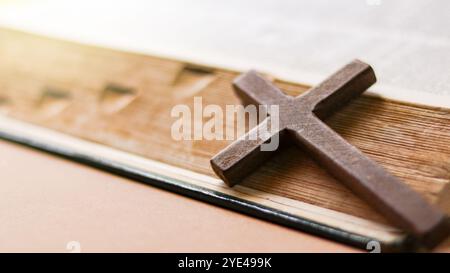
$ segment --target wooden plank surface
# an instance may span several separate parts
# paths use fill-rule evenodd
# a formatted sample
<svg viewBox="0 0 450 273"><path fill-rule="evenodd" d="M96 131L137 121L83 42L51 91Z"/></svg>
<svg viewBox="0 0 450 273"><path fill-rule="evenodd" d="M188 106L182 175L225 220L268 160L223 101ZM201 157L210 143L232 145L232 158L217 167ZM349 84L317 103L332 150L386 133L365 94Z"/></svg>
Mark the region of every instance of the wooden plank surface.
<svg viewBox="0 0 450 273"><path fill-rule="evenodd" d="M215 177L209 165L209 158L231 142L198 140L188 141L176 141L171 138L170 126L176 120L169 115L173 106L179 104L193 105L193 96L202 96L204 105L215 104L222 106L240 103L231 90L231 82L238 73L217 68L203 67L176 61L68 43L2 29L0 34L0 112L9 117L44 127L148 159L210 177ZM364 96L356 100L326 122L347 140L433 202L442 199L441 193L450 180L450 110L413 105L380 99L375 97ZM304 203L384 225L389 225L383 218L346 188L332 178L299 149L292 147L280 153L242 183L245 189ZM275 84L288 94L297 95L306 90L308 86L275 80Z"/></svg>

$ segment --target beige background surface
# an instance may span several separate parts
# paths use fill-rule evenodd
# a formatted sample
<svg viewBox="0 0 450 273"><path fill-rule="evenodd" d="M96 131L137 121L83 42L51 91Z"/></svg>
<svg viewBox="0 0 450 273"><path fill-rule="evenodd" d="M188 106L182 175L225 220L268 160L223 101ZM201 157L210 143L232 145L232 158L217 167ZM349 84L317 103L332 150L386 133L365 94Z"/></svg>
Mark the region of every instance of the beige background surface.
<svg viewBox="0 0 450 273"><path fill-rule="evenodd" d="M79 242L82 252L96 252L100 251L113 252L121 251L144 252L291 252L358 251L350 247L224 209L103 172L89 167L4 141L0 141L0 252L69 252L66 245L72 241Z"/></svg>

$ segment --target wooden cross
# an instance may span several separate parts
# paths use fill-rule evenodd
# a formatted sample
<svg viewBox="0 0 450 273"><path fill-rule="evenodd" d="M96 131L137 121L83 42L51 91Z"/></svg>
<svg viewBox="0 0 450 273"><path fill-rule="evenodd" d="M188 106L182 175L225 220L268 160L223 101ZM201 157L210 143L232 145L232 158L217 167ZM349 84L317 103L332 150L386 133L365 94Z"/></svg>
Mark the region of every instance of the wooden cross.
<svg viewBox="0 0 450 273"><path fill-rule="evenodd" d="M274 152L264 151L260 147L275 137L280 137L281 141L291 140L305 150L335 177L368 202L394 223L426 245L431 247L447 235L449 231L445 214L425 201L421 196L362 153L326 125L320 120L325 118L354 98L358 96L374 83L376 79L374 72L368 64L355 60L344 67L320 84L296 98L286 95L270 82L252 71L242 75L234 81L234 89L245 104L264 105L279 105L279 130L271 134L258 134L260 129L269 125L270 121L269 116L255 128L213 157L211 161L212 168L219 177L230 186L237 184L271 156Z"/></svg>

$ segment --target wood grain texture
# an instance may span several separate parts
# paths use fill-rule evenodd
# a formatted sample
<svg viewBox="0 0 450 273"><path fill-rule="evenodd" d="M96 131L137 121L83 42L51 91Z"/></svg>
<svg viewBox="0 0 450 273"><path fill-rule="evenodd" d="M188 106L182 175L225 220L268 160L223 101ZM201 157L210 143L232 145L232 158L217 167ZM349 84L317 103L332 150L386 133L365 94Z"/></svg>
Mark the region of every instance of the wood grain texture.
<svg viewBox="0 0 450 273"><path fill-rule="evenodd" d="M231 83L238 73L216 68L196 66L182 62L69 43L3 29L0 34L0 112L8 116L159 162L213 177L209 162L211 157L232 141L208 141L204 140L176 141L171 138L170 125L176 120L169 115L173 106L179 104L193 105L193 96L203 96L203 104L216 104L222 106L241 103L232 90ZM351 143L431 201L436 202L441 191L450 181L450 110L426 107L384 100L376 97L362 96L326 120L329 126ZM243 182L243 186L266 193L314 205L386 225L386 220L318 166L298 148L291 147L278 154ZM276 80L275 84L289 95L297 95L307 90L307 86ZM126 99L113 92L105 103L105 92L112 85L131 91L124 94ZM58 90L66 96L49 99L48 90Z"/></svg>

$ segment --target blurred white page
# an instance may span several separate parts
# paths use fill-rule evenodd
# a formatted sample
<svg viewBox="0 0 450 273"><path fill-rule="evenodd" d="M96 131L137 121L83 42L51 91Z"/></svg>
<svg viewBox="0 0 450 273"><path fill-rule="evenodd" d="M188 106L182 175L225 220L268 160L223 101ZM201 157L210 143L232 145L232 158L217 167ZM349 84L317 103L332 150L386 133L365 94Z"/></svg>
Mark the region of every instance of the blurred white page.
<svg viewBox="0 0 450 273"><path fill-rule="evenodd" d="M184 0L70 1L53 0L39 1L0 1L0 25L71 40L125 50L170 57L240 70L254 68L286 79L309 84L316 84L340 67L356 57L373 65L379 81L370 91L395 99L437 106L450 107L450 1L442 0L381 0L301 1L225 0L221 1L205 0Z"/></svg>

